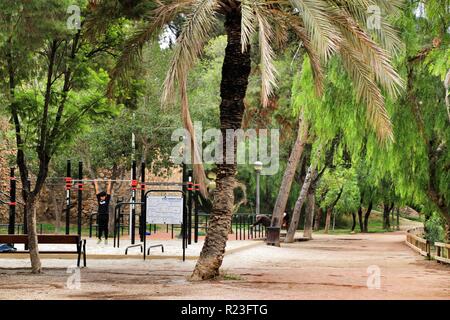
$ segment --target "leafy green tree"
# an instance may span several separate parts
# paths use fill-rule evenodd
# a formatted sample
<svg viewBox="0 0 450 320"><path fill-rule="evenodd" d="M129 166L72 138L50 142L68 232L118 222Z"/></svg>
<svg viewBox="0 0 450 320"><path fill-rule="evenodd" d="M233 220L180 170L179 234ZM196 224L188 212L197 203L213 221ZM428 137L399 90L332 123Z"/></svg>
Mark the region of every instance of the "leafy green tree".
<svg viewBox="0 0 450 320"><path fill-rule="evenodd" d="M448 32L448 23L450 16L450 10L445 1L432 0L419 4L413 1L408 1L407 6L398 22L407 45L405 56L400 62L407 76L407 90L400 104L393 105L393 116L398 124L396 129L399 140L392 152L397 161L393 161L392 171L403 172L404 176L396 185L400 193L414 195L413 201L424 205L429 217L434 210L438 212L446 222L448 229L450 225L450 215L449 211L450 203L450 154L448 144L450 137L450 121L446 115L445 102L445 92L442 83L450 66L449 53L450 34ZM419 15L418 6L423 5L423 13Z"/></svg>
<svg viewBox="0 0 450 320"><path fill-rule="evenodd" d="M359 191L355 169L339 167L333 169L327 169L320 180L316 193L316 198L319 199L319 206L327 213L325 225L325 233L327 233L330 227L332 213L339 214L346 214L351 213L353 217L353 221L352 232L355 224L355 216L354 214L358 208L359 202Z"/></svg>
<svg viewBox="0 0 450 320"><path fill-rule="evenodd" d="M103 93L109 80L107 72L98 65L98 56L109 47L106 42L100 47L94 46L84 41L82 30L72 30L67 28L67 10L74 1L51 1L33 0L31 1L5 1L0 4L0 72L2 81L0 85L3 99L7 102L6 110L11 117L15 133L17 152L17 164L19 168L24 200L26 199L27 224L32 272L37 273L41 272L36 229L35 202L47 178L50 162L53 156L86 124L85 120L90 117L94 118L109 112L110 107ZM74 2L83 8L85 1ZM27 181L34 179L31 184Z"/></svg>

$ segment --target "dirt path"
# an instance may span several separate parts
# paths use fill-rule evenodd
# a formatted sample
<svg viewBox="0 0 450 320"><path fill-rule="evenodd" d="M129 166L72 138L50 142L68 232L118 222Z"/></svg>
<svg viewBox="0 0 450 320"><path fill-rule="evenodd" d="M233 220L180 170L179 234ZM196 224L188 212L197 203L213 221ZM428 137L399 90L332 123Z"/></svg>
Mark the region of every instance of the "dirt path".
<svg viewBox="0 0 450 320"><path fill-rule="evenodd" d="M196 261L162 260L152 260L144 262L137 260L89 260L89 268L81 270L80 288L67 289L67 281L71 274L67 273L67 269L73 262L69 260L44 260L45 273L37 276L29 274L27 260L0 259L0 299L450 299L450 267L438 264L434 261L426 261L405 245L403 231L397 233L336 236L316 235L314 241L300 242L276 248L262 244L252 248L225 256L223 269L227 275L226 280L191 283L186 280ZM380 289L368 289L367 284L369 266L374 270L380 270Z"/></svg>

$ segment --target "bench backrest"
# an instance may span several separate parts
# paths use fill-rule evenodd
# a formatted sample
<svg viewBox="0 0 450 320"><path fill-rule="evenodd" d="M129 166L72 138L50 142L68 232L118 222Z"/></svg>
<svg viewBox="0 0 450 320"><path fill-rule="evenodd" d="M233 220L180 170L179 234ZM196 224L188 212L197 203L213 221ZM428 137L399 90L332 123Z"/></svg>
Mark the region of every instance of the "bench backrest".
<svg viewBox="0 0 450 320"><path fill-rule="evenodd" d="M81 236L77 235L43 235L39 234L38 237L38 243L45 244L78 244L81 240ZM0 243L13 243L28 244L28 235L0 235Z"/></svg>

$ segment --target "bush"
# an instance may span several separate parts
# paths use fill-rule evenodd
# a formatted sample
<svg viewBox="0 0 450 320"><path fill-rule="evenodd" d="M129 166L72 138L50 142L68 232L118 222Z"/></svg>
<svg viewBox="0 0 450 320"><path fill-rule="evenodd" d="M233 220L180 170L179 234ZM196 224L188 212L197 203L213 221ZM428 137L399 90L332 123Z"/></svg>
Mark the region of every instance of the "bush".
<svg viewBox="0 0 450 320"><path fill-rule="evenodd" d="M426 239L434 243L435 242L443 242L445 237L444 223L441 218L437 213L433 212L433 213L429 219L425 222Z"/></svg>

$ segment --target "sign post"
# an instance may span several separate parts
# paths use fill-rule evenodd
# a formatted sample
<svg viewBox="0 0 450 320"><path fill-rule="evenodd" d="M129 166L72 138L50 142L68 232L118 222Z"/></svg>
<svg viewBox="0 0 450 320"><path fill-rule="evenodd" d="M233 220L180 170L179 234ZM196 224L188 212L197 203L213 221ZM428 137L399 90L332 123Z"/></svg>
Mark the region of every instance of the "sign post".
<svg viewBox="0 0 450 320"><path fill-rule="evenodd" d="M157 224L181 224L183 229L186 227L186 217L185 194L182 190L150 190L145 193L145 205L146 211L144 223ZM162 193L160 192L169 193L179 193L181 196L149 196L150 193L157 193L155 192ZM185 250L186 232L182 232L183 240L183 261L185 261ZM146 237L144 237L144 261L146 258Z"/></svg>

